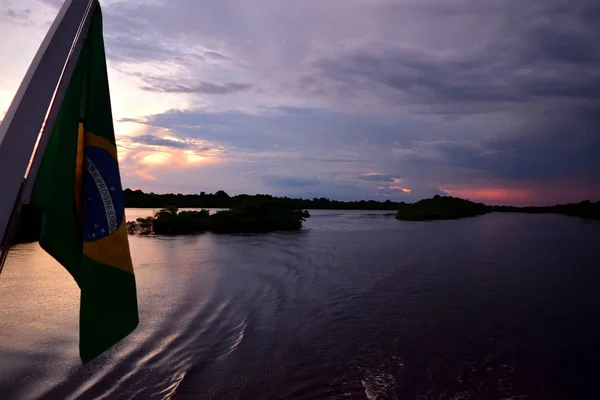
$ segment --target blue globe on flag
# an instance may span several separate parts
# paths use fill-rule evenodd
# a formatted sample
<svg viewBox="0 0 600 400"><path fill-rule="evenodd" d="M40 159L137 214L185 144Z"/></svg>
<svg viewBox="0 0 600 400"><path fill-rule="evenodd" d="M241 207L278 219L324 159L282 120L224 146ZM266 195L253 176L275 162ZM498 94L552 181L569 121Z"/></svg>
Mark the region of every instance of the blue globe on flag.
<svg viewBox="0 0 600 400"><path fill-rule="evenodd" d="M107 237L119 228L123 221L124 215L124 202L119 174L118 163L107 150L89 145L85 150L83 182L82 191L82 216L83 238L84 242L92 242Z"/></svg>

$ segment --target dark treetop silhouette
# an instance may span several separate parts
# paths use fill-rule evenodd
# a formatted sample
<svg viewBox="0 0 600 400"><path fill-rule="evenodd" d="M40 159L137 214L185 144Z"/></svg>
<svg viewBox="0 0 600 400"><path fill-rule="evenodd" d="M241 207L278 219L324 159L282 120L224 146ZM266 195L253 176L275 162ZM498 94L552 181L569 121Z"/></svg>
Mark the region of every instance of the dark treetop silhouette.
<svg viewBox="0 0 600 400"><path fill-rule="evenodd" d="M161 209L158 213L129 224L130 232L140 233L171 234L198 233L209 231L217 233L236 233L265 232L277 230L299 230L305 218L311 216L304 209L384 210L397 211L396 219L407 221L420 221L471 217L493 212L544 213L553 213L589 219L600 219L600 202L583 201L579 203L539 207L492 206L448 196L436 196L413 203L395 202L390 201L378 202L373 200L345 202L322 198L309 200L265 195L243 195L231 196L221 190L213 194L202 193L193 195L144 193L140 190L124 189L125 207L151 208ZM23 209L19 226L14 243L38 241L41 222L41 212L35 207L26 205ZM230 210L209 215L208 211L178 211L178 208L226 208Z"/></svg>
<svg viewBox="0 0 600 400"><path fill-rule="evenodd" d="M600 219L600 202L595 203L588 201L572 204L538 207L491 206L462 199L448 196L441 196L437 195L432 198L421 200L412 204L401 203L396 215L396 219L409 221L428 220L452 219L482 215L487 213L496 212L531 213L551 213L560 214L591 219Z"/></svg>
<svg viewBox="0 0 600 400"><path fill-rule="evenodd" d="M128 233L151 234L196 234L208 231L216 233L256 233L274 231L291 231L301 229L303 221L311 216L306 210L295 210L278 204L263 201L248 204L210 215L208 210L194 211L180 211L175 207L163 208L152 216L128 222Z"/></svg>
<svg viewBox="0 0 600 400"><path fill-rule="evenodd" d="M294 209L345 209L368 210L385 210L396 211L400 203L389 201L379 202L371 200L345 202L320 198L315 198L311 200L303 199L296 199L285 197L276 197L264 194L251 195L243 194L235 196L229 196L225 191L220 190L213 194L202 192L198 194L165 194L145 193L139 190L124 189L125 207L146 208L162 208L168 206L174 206L180 208L234 208L252 203L268 201L272 205L276 204Z"/></svg>

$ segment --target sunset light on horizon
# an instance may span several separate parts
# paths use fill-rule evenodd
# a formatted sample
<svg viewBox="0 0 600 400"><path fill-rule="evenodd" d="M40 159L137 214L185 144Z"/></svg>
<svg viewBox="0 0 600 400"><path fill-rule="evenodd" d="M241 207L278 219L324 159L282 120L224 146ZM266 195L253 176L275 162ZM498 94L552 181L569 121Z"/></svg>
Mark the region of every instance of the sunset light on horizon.
<svg viewBox="0 0 600 400"><path fill-rule="evenodd" d="M499 400L598 399L598 395L600 239L600 1L588 0L136 0L0 0L0 281L0 399L210 399L214 400L427 399Z"/></svg>
<svg viewBox="0 0 600 400"><path fill-rule="evenodd" d="M564 49L583 47L597 26L592 22L579 30L564 24L559 33L549 24L524 18L532 13L568 19L571 14L557 15L552 0L547 6L516 2L502 10L487 2L430 2L419 4L378 2L324 3L313 1L276 7L268 0L252 4L237 0L201 7L188 0L128 2L109 0L103 2L105 38L114 122L124 187L137 187L149 192L197 193L225 190L229 193L262 193L303 198L324 197L341 200L378 199L412 202L438 194L456 196L492 204L539 204L600 199L600 136L593 133L598 127L598 97L584 83L598 80L597 64ZM3 0L1 58L9 61L0 65L0 120L5 113L62 0ZM544 37L561 37L565 46L548 47ZM576 0L574 15L588 3ZM249 24L212 22L243 20ZM421 26L435 26L424 35Z"/></svg>

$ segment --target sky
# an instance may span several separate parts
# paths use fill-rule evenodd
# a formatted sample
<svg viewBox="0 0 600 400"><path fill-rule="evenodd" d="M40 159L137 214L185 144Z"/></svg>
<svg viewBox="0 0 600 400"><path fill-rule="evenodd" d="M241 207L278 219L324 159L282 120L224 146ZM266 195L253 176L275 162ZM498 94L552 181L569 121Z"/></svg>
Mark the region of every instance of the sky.
<svg viewBox="0 0 600 400"><path fill-rule="evenodd" d="M492 204L538 205L600 199L600 2L589 0L290 0L140 0L136 1L104 0L102 4L109 79L123 186L155 193L194 193L224 190L231 194L260 193L308 198L325 197L343 200L372 199L411 202L437 194L447 194ZM38 47L63 2L59 0L0 0L0 120L4 115Z"/></svg>

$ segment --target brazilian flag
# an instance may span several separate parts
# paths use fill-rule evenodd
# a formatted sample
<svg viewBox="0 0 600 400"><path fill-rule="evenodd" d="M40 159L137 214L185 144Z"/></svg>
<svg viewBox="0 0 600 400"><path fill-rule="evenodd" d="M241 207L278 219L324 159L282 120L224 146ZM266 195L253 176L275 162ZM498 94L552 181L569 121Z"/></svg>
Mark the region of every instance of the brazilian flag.
<svg viewBox="0 0 600 400"><path fill-rule="evenodd" d="M136 285L127 236L123 194L120 177L112 116L102 29L102 17L99 6L94 11L89 30L48 142L33 189L31 201L43 210L43 218L40 245L70 272L81 290L80 319L80 356L84 363L90 361L133 331L138 324Z"/></svg>

